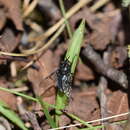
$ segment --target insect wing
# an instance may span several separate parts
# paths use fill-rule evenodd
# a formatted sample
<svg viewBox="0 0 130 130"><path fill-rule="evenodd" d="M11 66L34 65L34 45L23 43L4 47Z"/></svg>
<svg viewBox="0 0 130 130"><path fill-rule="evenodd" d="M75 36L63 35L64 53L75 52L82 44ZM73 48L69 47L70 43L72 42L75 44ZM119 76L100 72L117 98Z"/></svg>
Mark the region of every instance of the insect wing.
<svg viewBox="0 0 130 130"><path fill-rule="evenodd" d="M64 75L62 79L62 89L64 93L68 96L70 96L70 93L72 89L71 86L72 88L72 75L70 74L66 74L68 75Z"/></svg>

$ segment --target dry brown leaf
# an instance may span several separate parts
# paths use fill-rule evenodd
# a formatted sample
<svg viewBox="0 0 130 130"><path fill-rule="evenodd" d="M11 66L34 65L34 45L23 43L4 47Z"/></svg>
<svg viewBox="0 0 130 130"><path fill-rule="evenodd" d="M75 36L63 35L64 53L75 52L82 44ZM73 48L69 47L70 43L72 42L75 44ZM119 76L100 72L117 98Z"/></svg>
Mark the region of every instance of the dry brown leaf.
<svg viewBox="0 0 130 130"><path fill-rule="evenodd" d="M0 100L4 101L8 106L14 110L18 109L17 108L17 106L16 101L17 103L16 97L12 94L8 92L2 91L0 91ZM0 81L0 86L3 87L7 88L7 81L4 81L2 78Z"/></svg>
<svg viewBox="0 0 130 130"><path fill-rule="evenodd" d="M109 124L107 125L105 130L124 130L120 125L114 124Z"/></svg>
<svg viewBox="0 0 130 130"><path fill-rule="evenodd" d="M94 80L94 75L92 71L89 67L85 65L80 62L79 62L77 66L77 70L76 73L75 78L79 80Z"/></svg>
<svg viewBox="0 0 130 130"><path fill-rule="evenodd" d="M110 115L115 115L123 113L128 112L128 101L127 94L122 92L123 91L117 91L113 92L113 93L109 98L107 103L108 109L108 110L110 113ZM125 117L117 117L119 118L115 118L111 121L123 120L127 118Z"/></svg>
<svg viewBox="0 0 130 130"><path fill-rule="evenodd" d="M1 31L4 26L6 22L6 15L4 9L5 8L0 8L0 29Z"/></svg>
<svg viewBox="0 0 130 130"><path fill-rule="evenodd" d="M127 49L123 46L119 46L114 49L112 51L110 59L111 60L110 63L113 67L118 69L119 68L123 67L124 63L124 62L127 58Z"/></svg>
<svg viewBox="0 0 130 130"><path fill-rule="evenodd" d="M16 27L16 29L22 31L23 30L22 21L21 13L20 6L20 0L0 0L0 2L4 7L6 10L6 12L5 12L8 17L9 18L13 21Z"/></svg>
<svg viewBox="0 0 130 130"><path fill-rule="evenodd" d="M59 122L59 126L67 126L65 125L70 124L71 120L70 118L65 115L61 115Z"/></svg>
<svg viewBox="0 0 130 130"><path fill-rule="evenodd" d="M70 101L69 106L66 108L69 113L72 113L77 116L81 119L86 121L95 120L93 119L98 119L99 117L99 110L98 112L99 107L96 99L96 96L93 96L93 94L95 90L91 89L92 92L89 91L89 93L92 93L92 95L89 95L87 92L88 89L87 88L82 91L80 92L78 91L77 93L76 91L72 93L72 101Z"/></svg>
<svg viewBox="0 0 130 130"><path fill-rule="evenodd" d="M2 91L0 91L0 100L4 101L8 106L14 110L16 110L17 106L16 105L16 99L14 95L8 92Z"/></svg>
<svg viewBox="0 0 130 130"><path fill-rule="evenodd" d="M109 44L114 41L117 34L117 32L119 28L119 26L121 22L121 16L120 11L115 11L112 16L109 16L109 13L107 17L107 14L102 18L101 19L97 17L94 18L96 19L92 21L92 25L91 28L94 29L94 30L90 36L88 40L88 43L91 43L94 47L95 49L100 50L104 50L107 46Z"/></svg>
<svg viewBox="0 0 130 130"><path fill-rule="evenodd" d="M15 49L16 49L17 46L20 39L20 34L16 36L15 35L11 29L9 28L5 28L4 32L3 33L0 38L0 50L3 51L7 52L11 52ZM3 58L1 58L0 63L0 64L4 63L6 59L6 55L5 57L4 55L5 59ZM2 60L3 59L5 60Z"/></svg>
<svg viewBox="0 0 130 130"><path fill-rule="evenodd" d="M19 39L19 37L14 35L13 31L11 29L7 28L6 28L1 36L0 41L0 50L7 52L12 52L16 47L18 43Z"/></svg>
<svg viewBox="0 0 130 130"><path fill-rule="evenodd" d="M73 16L72 15L71 22L72 25L74 29L75 27L77 22L82 19L86 19L87 22L89 27L90 27L91 32L90 30L89 37L87 34L85 42L92 44L95 49L100 50L104 50L111 41L115 40L115 38L117 34L119 27L119 26L121 22L121 12L119 10L115 10L107 13L105 13L101 15L95 14L90 11L90 9L85 7L86 8L84 8ZM89 29L89 28L87 28L87 32Z"/></svg>
<svg viewBox="0 0 130 130"><path fill-rule="evenodd" d="M31 67L28 71L28 77L31 82L32 82L33 88L34 91L36 95L41 96L44 98L44 101L48 101L50 103L54 103L55 95L55 84L54 80L50 78L50 77L46 79L46 76L47 78L49 74L50 76L50 73L54 71L53 64L53 56L52 52L48 50L36 63L36 64L39 68L39 70L31 69Z"/></svg>

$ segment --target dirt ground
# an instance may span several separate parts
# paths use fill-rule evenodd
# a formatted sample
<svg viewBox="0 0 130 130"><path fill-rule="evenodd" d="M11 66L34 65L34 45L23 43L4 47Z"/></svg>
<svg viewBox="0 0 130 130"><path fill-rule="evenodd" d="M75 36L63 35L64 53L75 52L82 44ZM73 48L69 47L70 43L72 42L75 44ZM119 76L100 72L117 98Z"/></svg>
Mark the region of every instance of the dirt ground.
<svg viewBox="0 0 130 130"><path fill-rule="evenodd" d="M130 29L129 8L123 7L121 1L97 0L90 0L78 8L76 12L71 14L68 19L72 32L74 32L77 28L82 19L85 19L85 30L83 43L80 54L80 58L78 62L74 76L71 94L72 100L69 101L68 106L65 107L66 111L77 116L82 120L86 121L90 121L108 117L128 112L129 110L129 78L129 71L130 66L128 62L127 51L127 47L130 42ZM53 34L60 28L56 28L56 24L63 18L58 0L34 0L30 1L26 0L0 0L0 86L12 90L34 97L39 96L45 101L51 104L55 104L57 91L56 83L57 85L56 71L64 58L70 39L66 28L51 44L47 45L48 41L53 37ZM30 129L38 130L43 129L50 129L44 114L41 110L41 106L37 103L28 100L5 91L0 91L0 100L4 101L14 111L18 114L20 118L24 121L26 126ZM114 122L125 120L129 117L126 115L100 122L100 121L92 123L93 126L104 124L107 124L106 130L124 130L124 125L111 124ZM65 114L62 114L59 126L64 126L79 123L78 121L72 119ZM81 1L78 0L64 0L64 5L66 10L66 14L77 4ZM29 117L25 117L21 110L21 108L30 113ZM31 114L36 117L37 128L34 124L33 120L27 118L32 118ZM77 127L66 128L71 130L73 129L84 128L84 125L81 125ZM11 129L19 129L13 124L7 120L11 125ZM37 52L38 49L44 47L43 51ZM19 56L13 55L15 53L20 54L24 54L24 56L20 55ZM50 112L53 116L54 111L51 107ZM62 22L61 26L65 22ZM5 119L7 118L1 116Z"/></svg>

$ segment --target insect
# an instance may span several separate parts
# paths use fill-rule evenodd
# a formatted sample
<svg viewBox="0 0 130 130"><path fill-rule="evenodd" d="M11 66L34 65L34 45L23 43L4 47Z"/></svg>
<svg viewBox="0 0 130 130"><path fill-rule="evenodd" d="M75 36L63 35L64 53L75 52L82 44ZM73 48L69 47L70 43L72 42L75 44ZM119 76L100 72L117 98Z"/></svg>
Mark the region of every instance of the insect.
<svg viewBox="0 0 130 130"><path fill-rule="evenodd" d="M56 73L57 75L57 86L61 92L65 93L69 98L70 94L70 93L72 89L71 87L72 87L73 74L71 72L71 62L67 59L66 59L62 62L61 63L59 67L59 68Z"/></svg>

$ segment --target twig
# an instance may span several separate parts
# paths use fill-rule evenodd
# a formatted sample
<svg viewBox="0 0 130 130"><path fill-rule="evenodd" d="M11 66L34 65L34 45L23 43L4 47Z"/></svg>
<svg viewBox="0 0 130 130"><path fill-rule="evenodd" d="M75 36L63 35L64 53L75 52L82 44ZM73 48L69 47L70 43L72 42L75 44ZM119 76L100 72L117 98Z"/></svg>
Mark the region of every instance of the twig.
<svg viewBox="0 0 130 130"><path fill-rule="evenodd" d="M35 114L26 110L23 105L22 103L22 99L23 98L19 97L17 99L17 104L20 115L25 119L23 120L30 121L30 123L31 123L34 130L41 130L41 129L38 122Z"/></svg>
<svg viewBox="0 0 130 130"><path fill-rule="evenodd" d="M93 123L97 122L101 121L99 122L104 121L115 118L125 116L129 114L130 114L129 112L125 112L127 113L123 113L121 114L115 115L108 117L101 119L103 118L99 119L86 122L87 123ZM67 125L69 126L64 126L56 128L48 129L51 130L63 130L65 128L69 128L77 126L81 126L83 124L81 123L76 123L78 124Z"/></svg>
<svg viewBox="0 0 130 130"><path fill-rule="evenodd" d="M72 34L71 27L69 23L66 19L66 13L64 5L63 0L59 0L59 3L63 17L65 18L65 22L68 33L69 37L72 38Z"/></svg>
<svg viewBox="0 0 130 130"><path fill-rule="evenodd" d="M25 115L28 121L30 121L32 125L34 130L41 130L40 126L39 125L35 114L31 112L27 111L26 110Z"/></svg>
<svg viewBox="0 0 130 130"><path fill-rule="evenodd" d="M92 64L96 67L96 71L100 73L105 76L106 76L112 80L119 84L124 88L127 88L128 86L128 82L127 77L124 72L117 70L104 64L104 63L99 54L96 53L92 47L88 44L86 48L84 49L83 53L87 59L89 59Z"/></svg>
<svg viewBox="0 0 130 130"><path fill-rule="evenodd" d="M24 18L28 16L34 9L36 6L38 2L38 0L33 0L31 4L27 6L29 7L28 8L26 7L24 11L23 16Z"/></svg>
<svg viewBox="0 0 130 130"><path fill-rule="evenodd" d="M28 7L30 0L24 0L23 3L23 10L24 10Z"/></svg>
<svg viewBox="0 0 130 130"><path fill-rule="evenodd" d="M3 129L4 128L7 130L11 130L11 127L9 123L4 117L0 117L0 124L1 128L3 125Z"/></svg>
<svg viewBox="0 0 130 130"><path fill-rule="evenodd" d="M104 5L111 0L100 0L98 1L91 7L90 8L91 11L93 12Z"/></svg>
<svg viewBox="0 0 130 130"><path fill-rule="evenodd" d="M23 87L10 89L12 91L21 92L28 91L28 87L26 86Z"/></svg>
<svg viewBox="0 0 130 130"><path fill-rule="evenodd" d="M18 53L20 54L16 53L11 53L0 51L0 55L4 55L13 56L27 56L41 52L42 52L48 49L50 46L59 35L63 32L65 26L64 23L54 35L45 45L38 49L30 52L28 53L23 54L25 53Z"/></svg>
<svg viewBox="0 0 130 130"><path fill-rule="evenodd" d="M107 79L106 81L105 77L101 77L98 88L98 97L100 101L101 112L101 116L102 118L106 118L108 116L107 107L107 96L105 95L105 91L107 88ZM107 122L106 121L102 121L102 125L105 125ZM102 130L104 129L103 127Z"/></svg>
<svg viewBox="0 0 130 130"><path fill-rule="evenodd" d="M30 60L22 57L18 57L6 56L0 56L0 59L3 60L14 61L18 61L29 62Z"/></svg>
<svg viewBox="0 0 130 130"><path fill-rule="evenodd" d="M41 41L45 39L49 36L53 34L65 21L65 18L62 18L62 19L50 28L44 33L37 37L30 39L30 42L35 42L33 41L37 42L35 41ZM75 14L78 10L86 5L91 1L93 0L81 0L71 8L66 14L66 19L70 18L73 14Z"/></svg>

